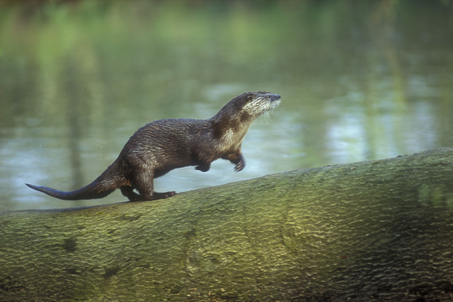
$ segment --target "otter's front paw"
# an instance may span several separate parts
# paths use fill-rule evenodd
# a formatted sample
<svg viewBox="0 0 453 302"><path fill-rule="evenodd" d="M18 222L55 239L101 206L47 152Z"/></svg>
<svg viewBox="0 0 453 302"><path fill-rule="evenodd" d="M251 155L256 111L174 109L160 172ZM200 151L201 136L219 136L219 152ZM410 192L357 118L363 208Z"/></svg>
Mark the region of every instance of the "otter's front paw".
<svg viewBox="0 0 453 302"><path fill-rule="evenodd" d="M199 170L203 172L207 172L210 168L210 165L208 164L206 165L199 165L194 168L197 170Z"/></svg>
<svg viewBox="0 0 453 302"><path fill-rule="evenodd" d="M234 170L237 172L242 171L245 166L245 162L242 158L241 161L236 164Z"/></svg>

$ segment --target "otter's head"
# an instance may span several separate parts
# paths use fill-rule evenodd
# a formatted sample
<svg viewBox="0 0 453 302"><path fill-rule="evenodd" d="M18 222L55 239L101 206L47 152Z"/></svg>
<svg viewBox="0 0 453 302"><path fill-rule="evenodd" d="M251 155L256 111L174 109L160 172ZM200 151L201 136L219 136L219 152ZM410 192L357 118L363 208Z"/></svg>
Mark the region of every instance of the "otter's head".
<svg viewBox="0 0 453 302"><path fill-rule="evenodd" d="M214 123L214 137L219 138L225 135L237 134L243 138L251 124L255 119L264 113L276 108L281 103L281 96L267 92L257 91L259 92L246 92L239 95L234 98L223 107L212 119Z"/></svg>
<svg viewBox="0 0 453 302"><path fill-rule="evenodd" d="M239 119L243 122L247 122L251 123L258 117L264 113L273 109L279 105L281 101L281 97L279 95L266 92L257 91L259 92L246 92L239 95L234 98L229 102L220 110L216 116L220 118L224 117L228 117L230 120L235 119Z"/></svg>
<svg viewBox="0 0 453 302"><path fill-rule="evenodd" d="M252 119L252 121L264 113L273 109L279 105L281 101L281 97L279 95L266 92L257 91L259 92L246 92L239 95L231 100L228 104L224 106L221 111L227 110L232 113L240 115L242 120L248 119Z"/></svg>

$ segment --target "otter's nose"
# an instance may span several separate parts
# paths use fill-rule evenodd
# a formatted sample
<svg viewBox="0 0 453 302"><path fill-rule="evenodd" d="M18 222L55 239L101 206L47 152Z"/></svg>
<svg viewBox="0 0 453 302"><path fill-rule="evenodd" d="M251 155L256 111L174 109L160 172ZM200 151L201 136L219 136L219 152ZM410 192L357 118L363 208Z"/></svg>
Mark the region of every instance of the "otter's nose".
<svg viewBox="0 0 453 302"><path fill-rule="evenodd" d="M281 99L280 95L276 94L271 94L271 100L270 98L271 102L273 101L276 101Z"/></svg>

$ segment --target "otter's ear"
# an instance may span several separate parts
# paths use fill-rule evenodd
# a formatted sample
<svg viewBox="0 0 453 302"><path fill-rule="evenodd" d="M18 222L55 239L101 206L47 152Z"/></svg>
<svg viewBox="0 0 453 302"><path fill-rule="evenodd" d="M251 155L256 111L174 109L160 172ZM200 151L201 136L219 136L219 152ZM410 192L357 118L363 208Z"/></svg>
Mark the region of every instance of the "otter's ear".
<svg viewBox="0 0 453 302"><path fill-rule="evenodd" d="M254 100L257 95L254 93L249 93L247 96L247 102L250 102Z"/></svg>

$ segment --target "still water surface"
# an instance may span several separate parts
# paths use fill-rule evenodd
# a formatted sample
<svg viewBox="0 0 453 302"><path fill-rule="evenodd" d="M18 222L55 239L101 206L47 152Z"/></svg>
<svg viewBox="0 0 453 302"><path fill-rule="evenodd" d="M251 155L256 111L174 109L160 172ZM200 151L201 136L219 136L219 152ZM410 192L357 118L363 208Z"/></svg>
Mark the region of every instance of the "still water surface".
<svg viewBox="0 0 453 302"><path fill-rule="evenodd" d="M175 170L154 182L157 191L175 190L180 192L263 176L270 173L325 165L385 158L453 144L453 5L443 1L338 1L215 2L131 1L117 2L77 1L62 5L28 6L24 4L1 6L0 14L0 210L57 208L118 202L126 199L117 191L104 199L88 201L61 201L27 188L24 183L48 186L63 190L73 190L91 182L113 162L127 140L138 128L151 121L166 118L209 118L234 96L245 91L264 90L282 95L282 103L270 116L255 121L244 140L243 151L247 165L243 171L235 173L231 163L221 160L214 162L209 172L203 173L191 167Z"/></svg>

